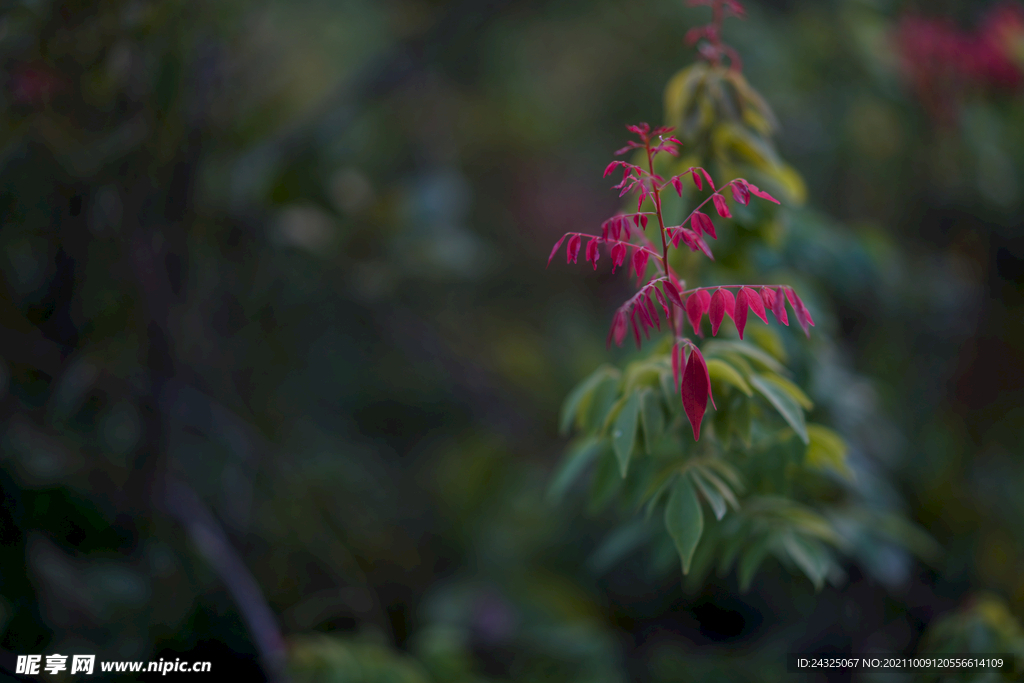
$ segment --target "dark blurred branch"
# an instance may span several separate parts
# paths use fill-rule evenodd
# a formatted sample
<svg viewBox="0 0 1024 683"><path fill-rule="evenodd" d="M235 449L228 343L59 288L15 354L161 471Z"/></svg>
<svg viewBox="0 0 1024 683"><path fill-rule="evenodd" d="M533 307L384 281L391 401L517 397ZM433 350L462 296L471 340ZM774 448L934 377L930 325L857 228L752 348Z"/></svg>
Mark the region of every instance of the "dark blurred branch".
<svg viewBox="0 0 1024 683"><path fill-rule="evenodd" d="M350 125L362 108L396 90L438 56L445 46L458 45L462 39L472 38L489 21L511 5L525 0L464 0L452 4L440 19L424 34L401 42L368 62L353 76L338 83L327 97L304 119L284 129L240 158L236 165L233 182L236 197L251 197L252 191L268 178L270 170L286 164L311 144L335 137Z"/></svg>
<svg viewBox="0 0 1024 683"><path fill-rule="evenodd" d="M288 679L286 668L287 654L283 638L275 617L255 579L231 544L218 522L190 486L169 477L164 479L161 501L165 510L182 524L199 551L220 577L242 614L272 683L285 683Z"/></svg>

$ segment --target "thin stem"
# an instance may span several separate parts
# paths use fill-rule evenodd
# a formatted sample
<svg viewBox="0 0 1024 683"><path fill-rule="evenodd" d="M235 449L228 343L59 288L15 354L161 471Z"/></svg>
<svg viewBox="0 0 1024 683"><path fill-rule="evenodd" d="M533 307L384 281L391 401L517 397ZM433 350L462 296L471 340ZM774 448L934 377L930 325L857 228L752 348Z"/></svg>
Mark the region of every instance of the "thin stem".
<svg viewBox="0 0 1024 683"><path fill-rule="evenodd" d="M652 192L659 225L659 231L661 238L663 250L663 257L662 262L664 266L666 277L669 273L668 248L668 243L666 237L666 230L660 197L661 188L658 187L657 183L652 182ZM653 166L653 156L649 140L645 139L645 146L650 174L652 178L655 176ZM677 333L675 316L669 316L669 322L672 327L674 337Z"/></svg>

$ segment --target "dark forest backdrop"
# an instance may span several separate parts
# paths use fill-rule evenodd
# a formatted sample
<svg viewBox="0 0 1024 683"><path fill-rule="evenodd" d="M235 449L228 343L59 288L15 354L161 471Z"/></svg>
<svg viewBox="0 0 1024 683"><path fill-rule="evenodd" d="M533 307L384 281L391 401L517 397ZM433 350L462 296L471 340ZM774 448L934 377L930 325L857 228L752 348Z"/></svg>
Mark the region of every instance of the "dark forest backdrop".
<svg viewBox="0 0 1024 683"><path fill-rule="evenodd" d="M835 313L818 318L810 393L846 437L861 496L920 525L916 545L871 543L843 566L845 579L818 592L804 577L767 562L745 593L732 574L685 585L678 572L653 573L635 544L612 553L605 539L622 519L570 493L556 502L547 493L566 442L557 435L558 408L569 389L601 363L630 355L604 346L610 313L628 291L622 277L543 265L551 245L565 230L591 231L618 206L601 173L630 122L662 123L664 83L696 58L681 38L707 11L672 0L381 0L232 2L26 0L2 3L0 42L0 618L4 671L13 672L15 654L96 653L100 659L204 658L246 680L463 682L797 681L784 670L786 652L909 652L930 641L952 652L1024 652L1024 412L1024 9L1016 3L799 0L748 3L748 20L727 25L727 37L743 57L745 74L779 117L778 151L792 167L790 204L760 262L798 262Z"/></svg>

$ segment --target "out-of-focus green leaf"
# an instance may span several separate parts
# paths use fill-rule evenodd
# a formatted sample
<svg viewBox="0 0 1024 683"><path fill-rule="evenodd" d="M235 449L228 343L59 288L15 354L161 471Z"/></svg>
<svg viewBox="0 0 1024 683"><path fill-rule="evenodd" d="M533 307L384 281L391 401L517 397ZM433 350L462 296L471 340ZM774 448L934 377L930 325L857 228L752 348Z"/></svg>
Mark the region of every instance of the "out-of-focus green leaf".
<svg viewBox="0 0 1024 683"><path fill-rule="evenodd" d="M787 553L801 569L811 580L817 590L821 589L828 570L829 560L827 552L818 542L804 538L792 532L787 532L782 537L782 543Z"/></svg>
<svg viewBox="0 0 1024 683"><path fill-rule="evenodd" d="M700 471L696 469L690 469L690 475L706 501L708 502L712 509L717 520L721 520L724 516L727 510L726 504L721 492L703 478Z"/></svg>
<svg viewBox="0 0 1024 683"><path fill-rule="evenodd" d="M703 532L703 515L697 495L689 477L683 476L676 479L671 491L665 514L666 527L675 544L681 558L683 573L688 574L694 552Z"/></svg>
<svg viewBox="0 0 1024 683"><path fill-rule="evenodd" d="M601 440L591 437L582 441L569 451L559 467L548 490L548 499L556 503L563 498L566 491L580 475L594 460L602 448Z"/></svg>
<svg viewBox="0 0 1024 683"><path fill-rule="evenodd" d="M767 554L772 539L769 537L762 537L747 547L740 560L738 568L738 577L741 591L746 592L749 588L757 570Z"/></svg>
<svg viewBox="0 0 1024 683"><path fill-rule="evenodd" d="M645 389L640 392L641 412L641 420L646 451L650 453L654 444L661 436L665 428L665 417L660 398L657 392L650 389Z"/></svg>
<svg viewBox="0 0 1024 683"><path fill-rule="evenodd" d="M772 374L762 374L761 378L781 389L792 398L803 408L807 410L813 409L813 403L807 395L794 383L782 377Z"/></svg>
<svg viewBox="0 0 1024 683"><path fill-rule="evenodd" d="M585 414L592 402L592 394L600 383L608 379L618 379L621 373L611 365L602 365L573 389L564 401L559 423L559 432L563 435L567 434L575 419L579 423L578 414Z"/></svg>
<svg viewBox="0 0 1024 683"><path fill-rule="evenodd" d="M645 520L639 520L614 530L605 538L587 561L590 570L596 574L602 574L643 544L649 539L650 533L649 527Z"/></svg>
<svg viewBox="0 0 1024 683"><path fill-rule="evenodd" d="M750 384L763 395L793 429L805 444L809 443L809 438L807 433L803 411L794 399L787 393L773 383L767 381L760 375L754 374L749 379Z"/></svg>
<svg viewBox="0 0 1024 683"><path fill-rule="evenodd" d="M847 447L842 438L834 431L822 425L816 424L807 424L807 431L810 441L807 447L806 456L806 461L808 465L817 469L833 468L847 479L853 480L854 475L846 462Z"/></svg>
<svg viewBox="0 0 1024 683"><path fill-rule="evenodd" d="M622 477L625 478L627 473L630 459L634 449L637 433L641 399L639 392L634 392L624 403L615 421L611 435L613 447L620 469Z"/></svg>
<svg viewBox="0 0 1024 683"><path fill-rule="evenodd" d="M783 374L787 371L776 359L762 350L750 344L739 341L714 340L706 343L702 349L706 358L722 357L730 352L738 354L751 360L768 370L777 374Z"/></svg>
<svg viewBox="0 0 1024 683"><path fill-rule="evenodd" d="M710 379L714 382L721 382L735 387L750 397L753 393L750 387L739 372L735 368L724 361L716 358L710 358L706 362Z"/></svg>

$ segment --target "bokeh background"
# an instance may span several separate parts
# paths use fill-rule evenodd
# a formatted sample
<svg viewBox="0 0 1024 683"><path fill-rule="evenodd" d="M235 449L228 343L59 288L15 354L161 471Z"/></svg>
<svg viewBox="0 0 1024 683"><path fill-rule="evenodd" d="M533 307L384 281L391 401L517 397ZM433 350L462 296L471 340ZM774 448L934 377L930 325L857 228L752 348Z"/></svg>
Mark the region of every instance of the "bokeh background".
<svg viewBox="0 0 1024 683"><path fill-rule="evenodd" d="M559 405L570 388L602 362L630 356L604 344L611 313L628 291L624 276L544 263L551 245L566 230L592 231L619 206L601 173L632 121L662 122L664 83L695 57L681 37L708 12L673 0L272 0L190 3L180 0L4 1L0 31L0 676L13 676L15 654L94 653L102 659L210 659L215 671L254 681L552 682L801 680L785 671L786 652L907 652L934 638L961 652L1024 651L1024 411L1024 7L1011 1L750 0L747 21L726 24L726 36L744 58L744 72L779 117L778 151L804 180L806 203L785 213L773 251L795 261L834 307L814 331L823 368L810 390L851 440L867 494L891 500L941 548L928 562L889 546L868 548L869 562L849 562L844 583L823 588L769 563L744 593L730 575L687 586L679 574L648 572L643 555L604 540L621 518L570 494L555 502L547 491L566 442L556 434Z"/></svg>

